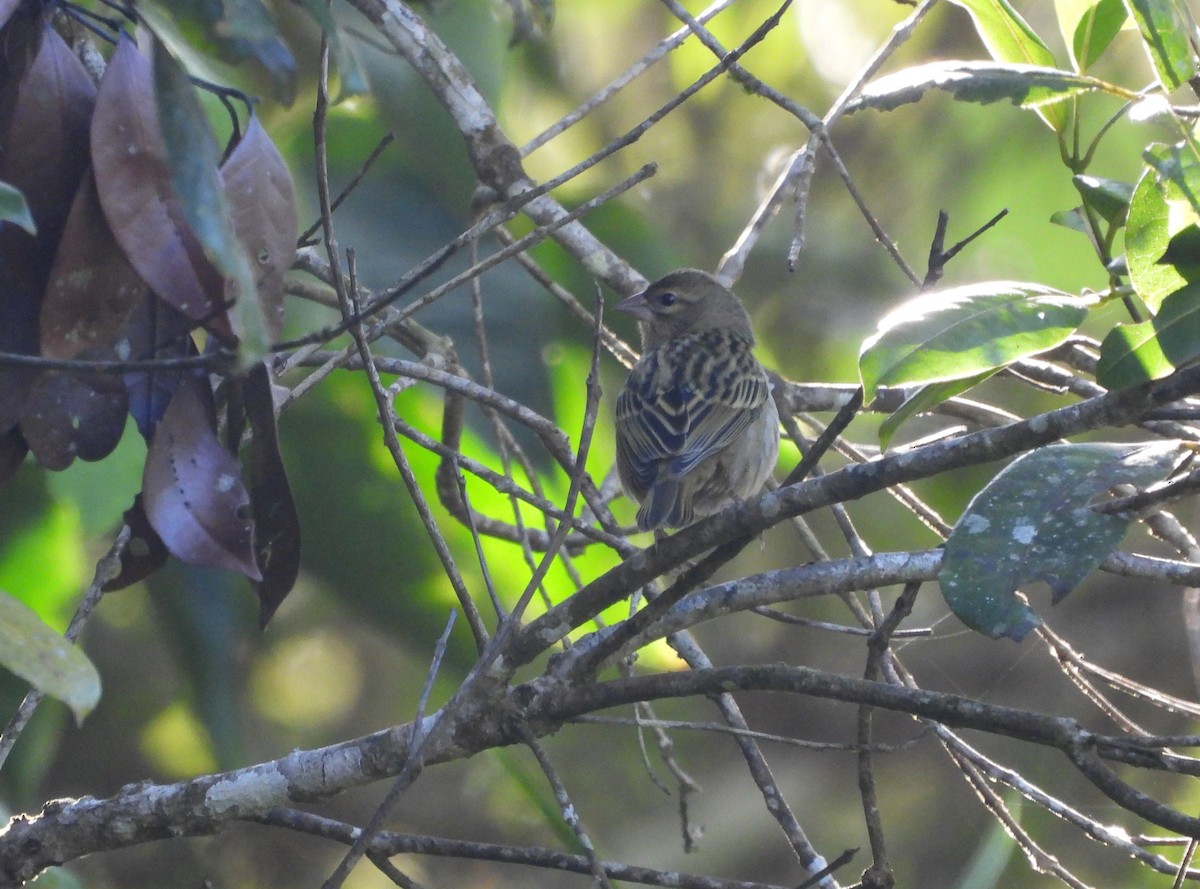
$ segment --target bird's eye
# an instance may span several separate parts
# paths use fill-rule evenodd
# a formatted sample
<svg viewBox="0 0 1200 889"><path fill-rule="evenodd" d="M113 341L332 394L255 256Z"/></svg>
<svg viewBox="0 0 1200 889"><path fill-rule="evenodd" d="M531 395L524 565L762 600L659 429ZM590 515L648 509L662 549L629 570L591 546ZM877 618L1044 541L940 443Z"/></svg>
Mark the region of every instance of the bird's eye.
<svg viewBox="0 0 1200 889"><path fill-rule="evenodd" d="M658 297L658 301L662 307L667 308L674 306L678 301L678 296L672 292L665 292Z"/></svg>

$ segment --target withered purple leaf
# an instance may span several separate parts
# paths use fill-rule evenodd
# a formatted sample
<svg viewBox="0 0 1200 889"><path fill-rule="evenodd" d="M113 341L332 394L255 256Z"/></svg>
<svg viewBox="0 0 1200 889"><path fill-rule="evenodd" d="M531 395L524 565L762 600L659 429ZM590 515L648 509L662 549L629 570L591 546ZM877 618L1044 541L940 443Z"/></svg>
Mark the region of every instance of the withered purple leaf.
<svg viewBox="0 0 1200 889"><path fill-rule="evenodd" d="M206 375L184 374L150 442L144 468L142 492L145 511L150 523L173 555L191 565L237 571L256 581L261 579L254 552L254 526L249 514L249 497L240 477L237 459L218 442L215 409Z"/></svg>

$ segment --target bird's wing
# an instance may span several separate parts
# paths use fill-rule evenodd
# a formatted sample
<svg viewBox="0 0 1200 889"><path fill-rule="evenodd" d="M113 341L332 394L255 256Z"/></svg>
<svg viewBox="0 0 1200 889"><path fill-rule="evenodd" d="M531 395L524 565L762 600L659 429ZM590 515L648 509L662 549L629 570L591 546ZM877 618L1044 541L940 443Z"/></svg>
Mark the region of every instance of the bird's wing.
<svg viewBox="0 0 1200 889"><path fill-rule="evenodd" d="M749 342L717 331L706 331L671 342L642 358L617 400L618 443L635 484L645 491L665 474L676 479L741 435L752 422L757 410L770 396L766 375L752 354Z"/></svg>

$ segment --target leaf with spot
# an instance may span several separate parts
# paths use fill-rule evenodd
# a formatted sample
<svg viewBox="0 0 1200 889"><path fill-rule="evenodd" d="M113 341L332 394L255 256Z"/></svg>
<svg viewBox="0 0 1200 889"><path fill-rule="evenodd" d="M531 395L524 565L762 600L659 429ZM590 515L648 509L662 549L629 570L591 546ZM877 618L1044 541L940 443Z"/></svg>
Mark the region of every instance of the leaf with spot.
<svg viewBox="0 0 1200 889"><path fill-rule="evenodd" d="M162 300L227 340L231 335L224 304L225 281L207 256L174 191L161 127L158 118L151 65L128 36L121 36L101 82L91 129L92 158L101 205L115 238L136 272Z"/></svg>
<svg viewBox="0 0 1200 889"><path fill-rule="evenodd" d="M37 324L49 267L78 184L88 164L88 133L95 97L93 83L62 39L41 17L21 14L11 18L0 35L0 179L24 195L37 234L12 223L0 224L0 351L34 354L38 351ZM0 432L18 423L35 373L28 368L0 368Z"/></svg>
<svg viewBox="0 0 1200 889"><path fill-rule="evenodd" d="M124 432L128 410L128 394L118 376L98 373L87 374L50 370L39 374L30 390L20 425L21 432L34 456L42 466L55 471L65 469L78 457L86 461L98 461L114 451ZM109 353L101 355L83 354L83 358L112 358Z"/></svg>
<svg viewBox="0 0 1200 889"><path fill-rule="evenodd" d="M880 320L877 332L863 343L858 365L868 404L878 387L934 383L973 377L1058 346L1079 327L1094 299L1069 295L1037 284L1000 281L977 284L926 293L909 300Z"/></svg>
<svg viewBox="0 0 1200 889"><path fill-rule="evenodd" d="M172 554L188 564L236 571L255 581L262 579L255 560L253 524L249 514L249 496L241 480L237 460L218 442L215 408L207 377L188 374L183 376L149 444L143 475L142 496L147 519Z"/></svg>
<svg viewBox="0 0 1200 889"><path fill-rule="evenodd" d="M220 171L234 232L254 266L255 296L264 320L268 337L274 341L279 338L283 322L284 279L294 259L298 227L298 219L292 179L282 157L256 116L252 116L243 136Z"/></svg>
<svg viewBox="0 0 1200 889"><path fill-rule="evenodd" d="M260 626L264 627L292 588L298 575L300 560L300 526L298 514L280 451L271 379L266 364L261 364L249 373L244 382L244 403L252 433L250 453L249 478L255 521L257 560L263 579L254 586L260 605Z"/></svg>
<svg viewBox="0 0 1200 889"><path fill-rule="evenodd" d="M41 693L62 701L69 706L79 723L93 710L100 698L101 686L99 674L83 652L43 622L33 610L7 593L0 590L0 664L29 683Z"/></svg>
<svg viewBox="0 0 1200 889"><path fill-rule="evenodd" d="M230 315L236 336L239 368L245 370L262 359L271 342L265 308L257 298L254 274L245 250L234 233L229 210L218 172L220 152L211 127L185 70L160 41L155 41L153 61L155 93L171 187L191 230L198 239L206 255L223 277L225 284L224 295L233 298Z"/></svg>
<svg viewBox="0 0 1200 889"><path fill-rule="evenodd" d="M994 638L1005 636L1019 641L1041 621L1016 594L1019 586L1041 580L1051 587L1056 602L1073 589L1120 544L1132 517L1099 512L1090 507L1099 496L1121 482L1144 486L1166 477L1186 457L1178 442L1157 442L1145 445L1102 443L1053 445L1030 452L1011 463L971 500L946 542L939 584L950 609L969 627Z"/></svg>

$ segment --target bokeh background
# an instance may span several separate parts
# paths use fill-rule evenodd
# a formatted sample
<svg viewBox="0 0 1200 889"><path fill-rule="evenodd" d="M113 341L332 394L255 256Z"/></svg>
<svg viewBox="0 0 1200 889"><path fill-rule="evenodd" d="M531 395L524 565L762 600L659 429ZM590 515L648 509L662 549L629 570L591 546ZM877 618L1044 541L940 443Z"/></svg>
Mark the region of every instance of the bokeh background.
<svg viewBox="0 0 1200 889"><path fill-rule="evenodd" d="M52 701L42 707L0 777L3 805L16 813L58 796L107 795L129 781L175 781L357 736L411 718L435 643L454 601L382 441L366 381L345 372L329 378L280 417L282 446L305 528L302 579L264 634L256 629L256 603L242 578L173 565L143 584L105 597L82 641L104 678L103 701L81 727ZM832 135L870 209L920 273L940 209L949 212L951 243L1006 207L1010 215L948 266L947 284L1002 279L1040 282L1072 292L1108 281L1083 237L1048 220L1079 202L1051 131L1032 113L1001 103L977 107L935 95L887 114L867 110L839 122ZM584 218L590 229L650 279L682 264L714 269L805 132L796 120L724 77L675 111L639 141L555 192L566 206L584 201L650 160L660 165L652 180ZM704 789L692 799L693 821L705 830L696 852L683 853L675 799L654 786L630 726L571 726L546 743L603 858L785 884L800 874L727 736L675 731L678 759ZM467 226L475 181L454 125L403 62L352 36L372 90L339 102L330 115L330 163L335 188L351 176L386 131L397 137L336 218L340 245L355 247L363 284L382 288ZM793 231L789 201L753 251L738 289L753 314L764 361L792 380L852 383L858 346L884 312L914 292L872 234L827 162L821 160L808 205L807 243L794 273L785 262ZM557 0L551 28L513 46L507 5L493 0L443 0L419 11L465 63L520 146L610 81L679 25L655 0ZM139 485L144 446L132 428L112 458L52 474L29 463L0 495L0 584L62 628ZM911 720L879 716L880 738L912 746L877 758L884 823L901 885L959 887L1059 885L1032 872L937 747ZM207 839L172 841L77 862L50 879L86 887L211 885L225 889L320 885L341 851L327 843L248 824ZM528 752L510 748L428 770L403 799L391 826L398 830L514 844L571 845L546 784ZM489 344L499 390L535 407L578 436L590 334L512 262L482 276ZM1036 590L1033 606L1092 660L1182 696L1195 696L1178 590L1100 577L1055 608ZM777 29L743 61L752 73L819 114L824 112L912 7L880 0L796 0ZM901 653L923 684L1003 703L1097 719L1035 642L989 641L962 628L930 587L923 592L911 624L935 629ZM828 857L866 844L851 752L767 746L783 791L816 845ZM710 52L691 40L525 162L536 180L554 176L637 123L713 64ZM298 99L284 108L248 70L218 65L198 50L188 61L212 78L264 94L259 113L293 169L305 224L315 218L311 121L317 34L294 5L278 3L278 19L302 66ZM741 615L698 631L715 663L787 661L860 675L866 652L861 640ZM742 700L753 728L806 740L848 743L854 738L854 710L816 701L761 695ZM1028 807L1026 827L1081 875L1099 885L1156 885L1151 876ZM429 886L584 886L588 878L474 863L408 858L400 865ZM940 58L986 57L964 10L940 3L883 71ZM1099 819L1124 823L1117 808L1065 777L1057 754L979 738L981 746ZM938 540L882 494L849 507L864 536L878 551L934 546ZM1134 181L1151 125L1122 122L1106 137L1090 173ZM453 338L466 367L481 369L465 289L421 312L420 323ZM809 559L791 532L778 528L726 569L724 577ZM922 483L918 491L952 521L993 466ZM1097 73L1137 88L1151 73L1135 34L1124 34ZM773 2L738 0L709 26L730 47L776 8ZM502 596L515 597L529 574L517 547L488 544L489 570ZM436 435L443 398L433 387L414 386L397 402L404 419ZM596 286L559 248L545 243L533 255L588 305ZM1062 398L1000 380L978 393L1021 413L1063 403ZM470 636L460 620L433 696L443 702L470 665ZM468 533L436 508L470 587L484 601L484 585ZM361 824L385 788L373 787L334 800L319 811ZM599 478L612 466L611 400L605 400L588 468ZM1063 59L1051 3L1015 3ZM331 320L324 308L296 301L289 306L289 329L298 335ZM470 408L468 450L496 462L485 418ZM702 701L662 704L660 716L711 721L716 713ZM811 618L849 622L841 603L812 600L792 609ZM432 499L435 459L410 443L405 450ZM586 581L616 561L597 547L574 563ZM547 490L562 498L567 481L533 448ZM1085 110L1092 133L1119 106L1100 98ZM827 515L813 523L834 556L846 551ZM502 516L506 501L473 484L472 503ZM365 865L346 884L362 889L392 885ZM605 356L604 390L614 394L624 371ZM24 689L5 676L2 712L9 712ZM870 444L877 417L853 425L850 437ZM334 9L352 33L368 29L351 9ZM547 583L552 598L571 592L564 571ZM848 883L868 861L865 850L840 876ZM637 342L629 319L609 318L619 333ZM655 649L642 662L670 667L671 656ZM1090 323L1102 332L1115 318L1103 312ZM465 267L460 257L438 279ZM917 421L911 436L936 428ZM1188 811L1197 800L1169 800Z"/></svg>

